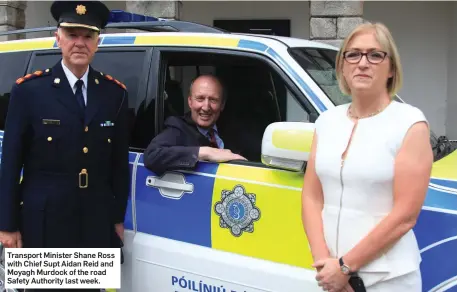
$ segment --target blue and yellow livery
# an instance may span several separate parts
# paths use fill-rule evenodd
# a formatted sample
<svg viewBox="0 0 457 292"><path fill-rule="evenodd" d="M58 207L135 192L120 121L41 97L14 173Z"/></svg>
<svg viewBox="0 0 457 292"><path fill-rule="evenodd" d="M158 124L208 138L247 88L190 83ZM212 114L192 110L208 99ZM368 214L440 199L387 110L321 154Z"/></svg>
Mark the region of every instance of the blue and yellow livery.
<svg viewBox="0 0 457 292"><path fill-rule="evenodd" d="M94 61L97 69L115 76L129 88L129 104L132 114L132 141L130 159L131 190L125 222L126 236L124 253L127 260L122 268L122 291L215 291L322 291L316 284L309 245L302 225L301 212L301 192L306 161L313 130L312 124L318 115L330 108L350 100L340 94L332 70L308 66L305 60L326 56L318 62L335 57L338 48L315 42L283 37L221 33L173 32L101 34L99 50ZM200 162L195 170L170 172L159 176L145 168L143 162L143 150L151 138L160 131L169 101L173 99L172 91L162 86L172 74L165 67L179 67L179 62L185 59L182 68L212 66L219 68L204 56L210 56L220 61L229 58L240 61L229 65L235 68L241 64L264 64L256 79L267 69L271 71L272 88L284 90L284 96L273 90L266 91L278 107L274 122L299 123L305 125L297 140L291 141L280 131L271 134L273 145L295 154L295 161L285 157L271 157L265 154L256 161L247 163L212 163ZM423 291L457 291L457 153L454 146L447 145L448 152L440 154L434 165L428 193L420 217L414 230L421 250L422 261ZM9 80L1 80L0 113L5 113L9 90L12 84L7 83L36 70L52 66L60 56L54 37L4 42L0 43L0 62L16 62L9 67ZM194 75L177 81L182 85ZM185 100L179 100L173 106L180 107ZM441 149L434 139L434 149ZM178 76L187 74L184 68ZM183 98L186 88L180 88ZM263 149L262 140L257 146Z"/></svg>

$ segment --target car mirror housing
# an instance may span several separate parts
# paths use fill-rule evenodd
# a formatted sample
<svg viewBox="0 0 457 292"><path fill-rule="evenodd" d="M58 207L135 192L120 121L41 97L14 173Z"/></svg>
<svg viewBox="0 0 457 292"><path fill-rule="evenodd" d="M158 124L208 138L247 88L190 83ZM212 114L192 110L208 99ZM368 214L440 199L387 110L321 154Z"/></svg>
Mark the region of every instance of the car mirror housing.
<svg viewBox="0 0 457 292"><path fill-rule="evenodd" d="M268 166L299 172L304 171L305 165L309 158L315 128L314 123L296 122L277 122L271 124L265 129L262 141L262 163Z"/></svg>

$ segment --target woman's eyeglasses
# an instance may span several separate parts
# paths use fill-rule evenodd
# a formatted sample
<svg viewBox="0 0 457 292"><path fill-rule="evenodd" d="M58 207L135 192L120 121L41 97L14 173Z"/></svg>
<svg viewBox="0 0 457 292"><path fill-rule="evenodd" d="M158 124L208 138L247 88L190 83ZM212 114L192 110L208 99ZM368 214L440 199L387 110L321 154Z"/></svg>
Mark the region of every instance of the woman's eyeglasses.
<svg viewBox="0 0 457 292"><path fill-rule="evenodd" d="M372 51L365 53L363 53L359 51L347 51L343 53L343 55L344 59L348 62L354 64L360 62L363 56L367 56L366 57L368 61L369 62L373 64L378 64L382 62L385 58L387 55L387 53L382 51Z"/></svg>

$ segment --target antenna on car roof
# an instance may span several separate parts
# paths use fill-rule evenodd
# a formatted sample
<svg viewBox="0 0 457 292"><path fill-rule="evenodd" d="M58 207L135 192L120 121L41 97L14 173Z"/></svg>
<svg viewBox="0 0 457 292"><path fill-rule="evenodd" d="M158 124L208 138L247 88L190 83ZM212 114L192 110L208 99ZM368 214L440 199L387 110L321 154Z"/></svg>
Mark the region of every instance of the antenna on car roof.
<svg viewBox="0 0 457 292"><path fill-rule="evenodd" d="M228 33L226 30L192 22L176 20L171 20L143 15L122 11L124 10L111 10L107 26L104 28L109 29L134 29L152 32L182 32L205 33ZM46 27L23 29L0 32L0 36L7 35L53 31L57 29L57 27L53 26L51 27Z"/></svg>

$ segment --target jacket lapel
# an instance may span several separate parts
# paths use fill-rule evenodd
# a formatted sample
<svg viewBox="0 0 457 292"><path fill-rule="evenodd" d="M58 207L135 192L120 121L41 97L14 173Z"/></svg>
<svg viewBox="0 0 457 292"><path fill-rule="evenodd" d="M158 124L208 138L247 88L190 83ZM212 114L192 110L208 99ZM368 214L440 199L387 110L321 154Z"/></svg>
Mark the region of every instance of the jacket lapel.
<svg viewBox="0 0 457 292"><path fill-rule="evenodd" d="M197 125L192 119L190 111L184 115L184 120L187 124L188 126L192 128L193 133L195 134L195 138L196 138L200 145L205 146L209 146L211 145L210 142L206 136L205 136L198 130Z"/></svg>
<svg viewBox="0 0 457 292"><path fill-rule="evenodd" d="M54 96L56 96L57 100L61 103L71 112L78 116L82 122L83 118L83 114L64 72L60 60L52 69L52 74L53 78L51 82L55 91Z"/></svg>
<svg viewBox="0 0 457 292"><path fill-rule="evenodd" d="M87 94L87 104L85 118L85 125L89 125L92 120L97 113L100 108L102 102L101 101L102 96L100 86L100 74L94 70L90 66L89 68Z"/></svg>

